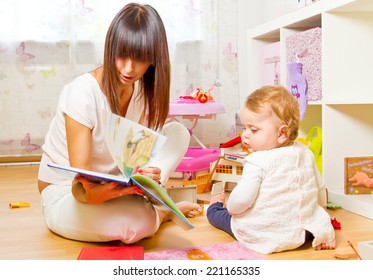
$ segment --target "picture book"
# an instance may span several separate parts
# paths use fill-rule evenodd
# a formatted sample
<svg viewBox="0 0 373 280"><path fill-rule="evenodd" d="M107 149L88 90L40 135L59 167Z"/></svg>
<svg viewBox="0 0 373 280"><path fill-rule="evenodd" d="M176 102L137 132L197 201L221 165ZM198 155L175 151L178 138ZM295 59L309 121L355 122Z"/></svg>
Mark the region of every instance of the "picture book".
<svg viewBox="0 0 373 280"><path fill-rule="evenodd" d="M79 255L77 259L80 260L144 260L144 248L141 246L130 246L111 246L89 247L83 247L81 250Z"/></svg>
<svg viewBox="0 0 373 280"><path fill-rule="evenodd" d="M106 182L114 181L118 183L119 187L125 187L128 185L137 185L143 190L146 197L152 203L156 205L162 205L167 208L174 214L172 220L185 229L195 228L188 220L163 188L162 186L152 179L143 175L136 174L136 170L140 167L144 167L150 164L159 149L166 142L166 137L137 123L109 112L105 111L103 126L108 149L118 167L122 175L116 175L82 169L51 163L47 165L60 175L72 180L77 175L82 175L90 180L98 183L108 181Z"/></svg>
<svg viewBox="0 0 373 280"><path fill-rule="evenodd" d="M349 157L345 158L345 194L351 194L355 195L362 194L373 194L373 156L367 156L365 157Z"/></svg>

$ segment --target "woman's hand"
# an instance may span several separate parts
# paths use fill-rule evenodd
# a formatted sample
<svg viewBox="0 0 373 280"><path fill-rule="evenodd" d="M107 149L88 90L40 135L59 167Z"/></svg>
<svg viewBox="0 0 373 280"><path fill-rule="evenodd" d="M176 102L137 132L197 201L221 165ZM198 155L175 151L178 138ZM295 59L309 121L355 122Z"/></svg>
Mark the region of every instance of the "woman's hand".
<svg viewBox="0 0 373 280"><path fill-rule="evenodd" d="M161 170L157 167L142 167L137 170L137 173L148 177L156 181L157 183L161 178Z"/></svg>
<svg viewBox="0 0 373 280"><path fill-rule="evenodd" d="M81 202L93 204L99 204L109 200L115 198L126 195L133 194L142 195L143 193L142 189L137 186L118 186L118 182L105 182L101 183L91 181L85 177L78 174L74 179L72 183L72 191L75 198Z"/></svg>

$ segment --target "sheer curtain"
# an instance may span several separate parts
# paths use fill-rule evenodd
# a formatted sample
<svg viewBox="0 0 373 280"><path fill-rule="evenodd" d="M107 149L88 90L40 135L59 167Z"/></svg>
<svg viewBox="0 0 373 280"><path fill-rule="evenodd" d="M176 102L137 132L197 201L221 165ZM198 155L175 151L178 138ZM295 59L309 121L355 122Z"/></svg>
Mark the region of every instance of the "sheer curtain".
<svg viewBox="0 0 373 280"><path fill-rule="evenodd" d="M93 69L102 63L103 47L107 28L115 14L126 4L133 1L73 0L1 0L0 7L0 131L0 156L39 155L44 138L54 113L60 90L76 76ZM209 87L219 75L219 51L218 32L218 11L222 3L234 9L237 0L149 0L145 2L156 8L165 23L168 37L172 63L172 98L189 93L197 87ZM232 39L228 38L223 44L227 46Z"/></svg>

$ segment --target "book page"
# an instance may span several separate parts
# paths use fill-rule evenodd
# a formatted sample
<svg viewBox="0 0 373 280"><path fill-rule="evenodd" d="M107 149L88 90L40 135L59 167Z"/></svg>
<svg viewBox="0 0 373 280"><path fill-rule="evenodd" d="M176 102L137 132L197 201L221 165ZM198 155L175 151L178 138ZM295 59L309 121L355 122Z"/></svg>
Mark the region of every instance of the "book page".
<svg viewBox="0 0 373 280"><path fill-rule="evenodd" d="M105 138L109 151L121 172L126 177L130 177L136 169L150 165L160 147L164 144L167 138L164 136L148 128L130 120L104 110L103 126L104 128Z"/></svg>
<svg viewBox="0 0 373 280"><path fill-rule="evenodd" d="M85 177L90 181L98 183L98 184L106 182L116 182L121 186L126 186L130 183L130 178L128 177L119 176L98 172L71 167L67 166L63 166L56 164L52 163L48 163L47 165L60 175L72 181L75 177L77 175L81 175Z"/></svg>

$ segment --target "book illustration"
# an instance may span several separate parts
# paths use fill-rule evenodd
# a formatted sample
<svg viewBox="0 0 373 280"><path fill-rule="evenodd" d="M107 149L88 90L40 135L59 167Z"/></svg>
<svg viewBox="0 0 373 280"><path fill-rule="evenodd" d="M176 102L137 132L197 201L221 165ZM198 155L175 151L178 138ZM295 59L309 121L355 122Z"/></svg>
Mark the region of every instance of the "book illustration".
<svg viewBox="0 0 373 280"><path fill-rule="evenodd" d="M59 174L67 178L73 179L77 175L81 175L87 178L92 181L99 183L104 182L117 182L119 187L125 187L129 185L137 185L143 190L145 195L149 201L155 205L160 205L165 207L171 211L174 215L173 221L180 226L185 229L190 229L195 228L189 221L162 187L156 182L152 179L146 176L138 174L133 175L129 178L122 176L113 175L104 173L86 170L72 167L68 167L50 163L48 166L54 170Z"/></svg>
<svg viewBox="0 0 373 280"><path fill-rule="evenodd" d="M103 123L105 138L109 151L121 172L126 177L130 177L137 168L147 166L151 163L160 147L165 143L166 137L148 128L137 123L107 111L104 111L104 123Z"/></svg>

